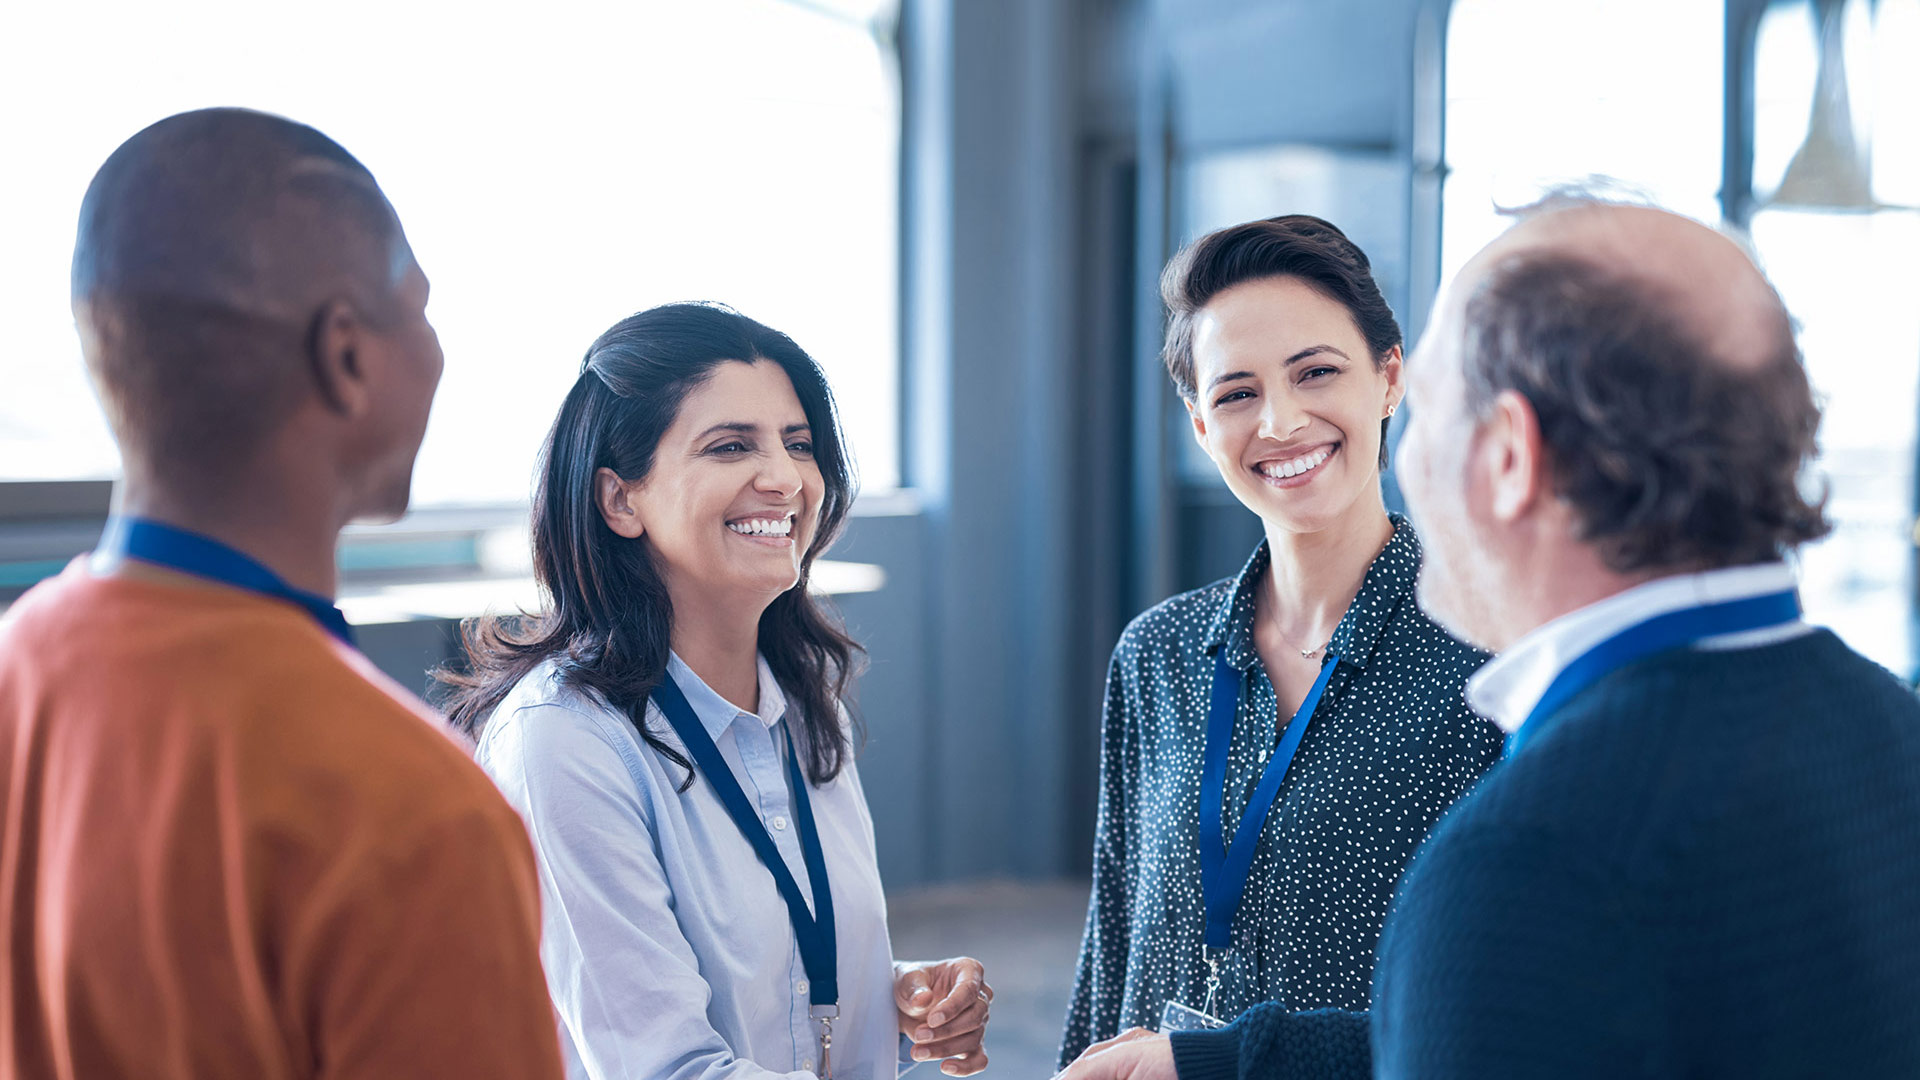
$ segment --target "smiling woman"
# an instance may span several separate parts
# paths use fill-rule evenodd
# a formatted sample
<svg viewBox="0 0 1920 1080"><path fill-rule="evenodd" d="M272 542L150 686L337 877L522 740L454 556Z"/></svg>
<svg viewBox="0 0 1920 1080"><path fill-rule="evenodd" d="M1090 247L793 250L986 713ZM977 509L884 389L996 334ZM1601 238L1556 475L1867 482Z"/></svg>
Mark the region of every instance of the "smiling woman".
<svg viewBox="0 0 1920 1080"><path fill-rule="evenodd" d="M1108 680L1093 894L1061 1062L1131 1026L1211 1025L1265 1000L1293 1009L1365 1007L1376 942L1399 875L1437 818L1499 755L1499 733L1467 712L1461 687L1485 657L1450 637L1418 610L1411 595L1421 551L1409 523L1387 514L1380 489L1386 422L1403 396L1401 333L1360 250L1325 220L1297 215L1229 227L1201 238L1170 265L1162 283L1171 318L1163 357L1189 412L1194 436L1235 496L1261 519L1266 536L1239 575L1169 599L1135 619L1116 646Z"/></svg>
<svg viewBox="0 0 1920 1080"><path fill-rule="evenodd" d="M788 336L720 305L674 304L625 318L594 342L550 432L538 472L533 519L534 566L547 609L517 620L484 619L467 627L468 672L444 671L454 724L480 737L476 757L526 821L542 869L543 957L572 1075L664 1077L689 1070L750 1080L805 1071L857 1080L894 1076L903 1049L960 1077L986 1067L981 1041L992 991L977 960L893 964L871 820L853 757L852 723L842 701L858 648L806 588L815 561L841 531L855 489L832 394L817 363Z"/></svg>

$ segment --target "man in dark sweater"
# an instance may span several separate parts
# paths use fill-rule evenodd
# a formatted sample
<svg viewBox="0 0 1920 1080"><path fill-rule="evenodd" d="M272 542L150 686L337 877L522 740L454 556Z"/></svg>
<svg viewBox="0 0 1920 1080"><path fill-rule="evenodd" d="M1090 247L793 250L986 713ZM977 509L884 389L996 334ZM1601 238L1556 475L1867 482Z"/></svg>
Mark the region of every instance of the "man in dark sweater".
<svg viewBox="0 0 1920 1080"><path fill-rule="evenodd" d="M1428 547L1420 600L1449 630L1501 654L1468 685L1469 703L1510 732L1509 757L1444 819L1406 874L1379 948L1371 1013L1288 1011L1282 1002L1255 1007L1221 1030L1128 1035L1090 1049L1065 1075L1076 1080L1228 1080L1288 1077L1920 1077L1920 702L1891 675L1800 619L1786 556L1828 528L1798 484L1819 420L1784 306L1742 249L1705 226L1653 209L1560 198L1535 209L1466 267L1441 299L1426 339L1409 364L1415 413L1400 450L1401 481Z"/></svg>

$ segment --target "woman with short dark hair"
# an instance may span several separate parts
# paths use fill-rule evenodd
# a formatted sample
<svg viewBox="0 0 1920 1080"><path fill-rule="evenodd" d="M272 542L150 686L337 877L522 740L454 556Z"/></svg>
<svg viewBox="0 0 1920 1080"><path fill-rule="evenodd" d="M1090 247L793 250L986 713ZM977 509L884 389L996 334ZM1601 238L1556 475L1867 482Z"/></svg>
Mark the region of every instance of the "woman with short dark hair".
<svg viewBox="0 0 1920 1080"><path fill-rule="evenodd" d="M1060 1061L1130 1027L1204 1026L1269 1000L1297 1009L1366 1007L1377 939L1401 872L1436 820L1500 755L1499 731L1467 712L1462 686L1486 657L1449 636L1418 610L1413 592L1421 551L1409 523L1386 509L1380 486L1389 420L1404 395L1401 333L1361 251L1329 222L1296 214L1223 229L1197 240L1168 266L1161 289L1171 315L1163 357L1190 415L1194 435L1236 497L1262 520L1265 536L1239 575L1169 599L1133 620L1114 650L1106 696L1093 892Z"/></svg>
<svg viewBox="0 0 1920 1080"><path fill-rule="evenodd" d="M541 871L544 962L571 1078L766 1080L774 1076L884 1080L907 1060L943 1059L942 1071L964 1077L986 1066L980 1042L992 994L975 959L893 965L870 816L858 777L844 698L858 647L808 591L811 568L843 526L855 489L830 391L819 366L787 336L719 305L679 304L652 309L619 322L594 342L547 438L532 512L535 573L550 603L540 615L468 627L469 672L445 673L454 725L480 738L476 757L525 819Z"/></svg>

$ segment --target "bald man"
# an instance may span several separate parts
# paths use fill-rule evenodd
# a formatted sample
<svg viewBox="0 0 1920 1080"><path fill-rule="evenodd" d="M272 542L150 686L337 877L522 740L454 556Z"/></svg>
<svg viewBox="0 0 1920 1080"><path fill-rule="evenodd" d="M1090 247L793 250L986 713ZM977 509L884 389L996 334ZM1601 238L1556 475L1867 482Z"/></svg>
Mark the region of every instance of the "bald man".
<svg viewBox="0 0 1920 1080"><path fill-rule="evenodd" d="M1452 281L1409 368L1415 409L1399 453L1400 479L1427 546L1420 603L1456 635L1499 654L1468 685L1469 704L1509 732L1508 758L1444 819L1406 874L1380 946L1371 1013L1290 1012L1283 1001L1259 1006L1220 1030L1130 1035L1090 1051L1065 1074L1074 1080L1305 1077L1920 1077L1920 703L1891 675L1800 618L1789 554L1828 529L1797 481L1813 450L1818 417L1786 311L1745 252L1716 231L1659 210L1561 197L1529 212Z"/></svg>
<svg viewBox="0 0 1920 1080"><path fill-rule="evenodd" d="M74 1078L558 1077L558 1044L539 964L537 875L521 822L427 709L366 662L334 602L336 538L348 521L400 515L443 358L424 311L428 286L392 209L367 169L321 132L274 116L224 108L172 116L131 137L101 167L84 199L72 272L73 306L87 363L123 455L115 514L96 552L18 600L0 627L0 1077Z"/></svg>

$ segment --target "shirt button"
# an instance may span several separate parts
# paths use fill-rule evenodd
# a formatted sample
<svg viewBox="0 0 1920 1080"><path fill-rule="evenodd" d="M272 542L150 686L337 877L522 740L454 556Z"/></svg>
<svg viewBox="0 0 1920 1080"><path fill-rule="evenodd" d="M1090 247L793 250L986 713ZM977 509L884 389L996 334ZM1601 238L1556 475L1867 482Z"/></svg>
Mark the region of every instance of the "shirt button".
<svg viewBox="0 0 1920 1080"><path fill-rule="evenodd" d="M795 989L797 993L805 995L809 989L809 983L805 980L801 980L796 983Z"/></svg>
<svg viewBox="0 0 1920 1080"><path fill-rule="evenodd" d="M810 1058L803 1060L802 1066L804 1070L809 1071L813 1070L814 1066L814 1061Z"/></svg>
<svg viewBox="0 0 1920 1080"><path fill-rule="evenodd" d="M776 815L771 822L773 828L777 831L783 831L787 828L788 822L784 816Z"/></svg>

